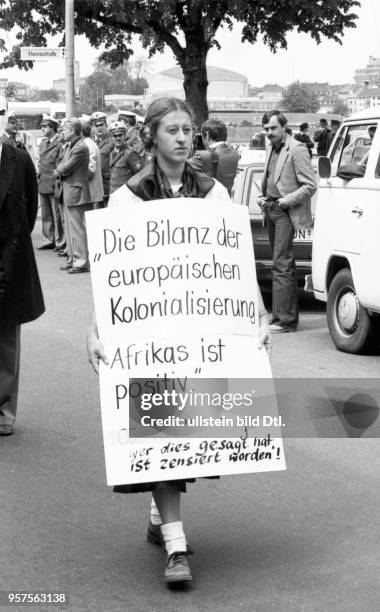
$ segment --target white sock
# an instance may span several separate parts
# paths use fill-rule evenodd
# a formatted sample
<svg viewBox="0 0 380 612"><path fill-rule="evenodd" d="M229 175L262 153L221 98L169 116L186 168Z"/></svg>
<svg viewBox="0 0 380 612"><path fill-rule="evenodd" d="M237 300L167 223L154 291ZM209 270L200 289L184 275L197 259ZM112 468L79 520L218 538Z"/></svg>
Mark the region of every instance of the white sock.
<svg viewBox="0 0 380 612"><path fill-rule="evenodd" d="M187 549L186 538L183 529L183 523L179 521L160 525L165 544L166 549L168 556L169 556L175 552L185 552Z"/></svg>
<svg viewBox="0 0 380 612"><path fill-rule="evenodd" d="M152 496L151 503L150 516L150 520L153 525L161 525L162 523L161 517L159 513L158 509Z"/></svg>

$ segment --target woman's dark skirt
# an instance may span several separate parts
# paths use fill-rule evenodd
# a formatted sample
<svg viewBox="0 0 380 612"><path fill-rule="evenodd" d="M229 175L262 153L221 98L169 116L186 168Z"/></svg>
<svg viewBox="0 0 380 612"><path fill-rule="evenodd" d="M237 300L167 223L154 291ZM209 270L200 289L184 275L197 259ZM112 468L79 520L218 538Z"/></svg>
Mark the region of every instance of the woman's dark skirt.
<svg viewBox="0 0 380 612"><path fill-rule="evenodd" d="M162 482L149 482L147 483L139 483L120 485L114 485L113 491L117 493L129 493L150 492L155 491ZM191 483L196 481L196 478L189 479L185 479L177 480L165 481L165 484L167 484L171 487L182 492L186 492L186 483L191 482ZM219 479L221 476L208 476L207 479Z"/></svg>

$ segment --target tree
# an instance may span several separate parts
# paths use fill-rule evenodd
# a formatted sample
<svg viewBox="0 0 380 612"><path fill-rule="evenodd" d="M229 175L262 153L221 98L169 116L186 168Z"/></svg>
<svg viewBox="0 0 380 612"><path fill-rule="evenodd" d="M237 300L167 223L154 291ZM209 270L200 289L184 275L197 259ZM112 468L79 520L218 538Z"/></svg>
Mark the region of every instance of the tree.
<svg viewBox="0 0 380 612"><path fill-rule="evenodd" d="M87 114L91 115L94 111L104 111L104 90L94 87L89 87L86 83L80 86L79 95L79 100L76 104L76 110L78 114Z"/></svg>
<svg viewBox="0 0 380 612"><path fill-rule="evenodd" d="M319 110L320 104L318 97L314 92L308 83L303 83L299 81L295 81L288 86L284 91L282 103L286 110L290 112L309 112L314 113Z"/></svg>
<svg viewBox="0 0 380 612"><path fill-rule="evenodd" d="M33 101L42 101L40 100L47 101L56 101L59 99L59 95L57 90L55 89L45 89L33 88L30 95L29 99Z"/></svg>
<svg viewBox="0 0 380 612"><path fill-rule="evenodd" d="M315 2L308 0L294 0L290 2L276 0L125 0L75 0L75 30L77 34L85 34L93 46L97 48L103 43L107 50L102 57L114 69L132 55L132 36L136 33L151 56L169 46L183 72L186 99L190 102L196 112L198 123L207 118L207 78L206 61L209 50L214 47L221 48L216 36L219 29L225 27L231 30L236 22L243 23L242 40L254 44L260 35L273 52L279 48L287 48L286 35L295 28L299 32L307 33L319 43L323 36L340 42L346 27L354 27L357 16L350 11L360 3L355 0L326 0ZM22 45L46 45L46 35L62 33L64 24L64 3L60 0L35 0L31 2L24 0L0 0L3 7L0 25L2 29L10 31L17 25L17 37ZM12 49L1 65L7 67L16 64L27 69L32 66L30 62L21 62L17 49Z"/></svg>
<svg viewBox="0 0 380 612"><path fill-rule="evenodd" d="M102 61L98 61L94 67L94 72L87 77L84 84L80 88L80 101L78 107L78 112L89 113L104 109L104 95L109 94L124 94L141 95L148 86L147 81L142 76L137 76L142 73L142 68L136 68L133 62L125 62L114 70Z"/></svg>
<svg viewBox="0 0 380 612"><path fill-rule="evenodd" d="M16 86L14 83L10 82L7 85L4 93L6 98L8 99L12 99L15 97L16 93Z"/></svg>
<svg viewBox="0 0 380 612"><path fill-rule="evenodd" d="M126 94L141 95L148 86L147 82L144 77L134 78L135 69L133 65L125 62L113 70L105 63L101 61L95 65L95 70L85 79L85 85L91 89L102 90L104 94Z"/></svg>
<svg viewBox="0 0 380 612"><path fill-rule="evenodd" d="M350 110L348 106L344 101L339 99L334 103L332 111L334 114L346 116L350 114Z"/></svg>

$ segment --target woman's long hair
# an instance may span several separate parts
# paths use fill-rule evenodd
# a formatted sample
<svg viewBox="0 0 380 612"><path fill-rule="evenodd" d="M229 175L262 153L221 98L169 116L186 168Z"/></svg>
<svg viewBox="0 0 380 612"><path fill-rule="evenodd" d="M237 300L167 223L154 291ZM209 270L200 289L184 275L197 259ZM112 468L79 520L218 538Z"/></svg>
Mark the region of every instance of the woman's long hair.
<svg viewBox="0 0 380 612"><path fill-rule="evenodd" d="M165 115L174 111L182 111L189 115L192 125L194 122L194 116L191 107L183 100L173 97L168 97L164 96L156 99L148 106L144 122L144 124L150 128L151 136L151 144L153 147L153 140L156 135L160 122Z"/></svg>

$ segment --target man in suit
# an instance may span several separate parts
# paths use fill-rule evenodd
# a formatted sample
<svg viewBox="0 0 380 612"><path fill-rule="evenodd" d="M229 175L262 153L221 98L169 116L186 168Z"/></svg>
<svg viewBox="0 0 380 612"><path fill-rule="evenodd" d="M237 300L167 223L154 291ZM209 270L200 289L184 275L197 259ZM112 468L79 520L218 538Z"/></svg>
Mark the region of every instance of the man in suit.
<svg viewBox="0 0 380 612"><path fill-rule="evenodd" d="M45 117L41 123L41 130L43 134L39 149L38 189L40 196L43 241L42 245L38 247L38 250L54 249L57 251L64 249L65 245L64 229L59 210L58 200L55 196L55 176L54 172L56 168L58 155L60 146L57 133L58 125L58 121L50 117Z"/></svg>
<svg viewBox="0 0 380 612"><path fill-rule="evenodd" d="M91 115L90 120L94 133L94 139L101 153L101 170L103 183L104 195L103 202L95 205L95 208L102 208L107 206L109 197L110 181L110 155L113 148L113 144L111 136L108 131L106 114L102 112L96 112Z"/></svg>
<svg viewBox="0 0 380 612"><path fill-rule="evenodd" d="M296 331L298 323L297 277L293 249L294 230L310 228L312 224L311 205L311 197L317 189L315 177L307 147L286 133L287 120L281 111L275 110L264 114L262 121L263 126L271 145L267 153L262 183L262 194L257 200L264 213L268 229L268 234L273 254L272 321L270 328L273 333Z"/></svg>
<svg viewBox="0 0 380 612"><path fill-rule="evenodd" d="M68 145L65 150L62 161L57 165L57 172L60 178L61 186L60 198L63 198L68 257L66 264L59 268L65 270L70 274L89 272L89 265L85 219L85 212L93 209L91 199L88 176L89 160L89 151L82 137L82 128L80 119L73 118L63 122L63 136Z"/></svg>
<svg viewBox="0 0 380 612"><path fill-rule="evenodd" d="M26 147L20 138L18 138L19 123L17 117L13 111L8 114L8 120L7 125L3 133L2 138L2 142L10 145L16 148L26 151Z"/></svg>
<svg viewBox="0 0 380 612"><path fill-rule="evenodd" d="M12 434L16 417L20 358L20 324L34 320L44 312L44 303L30 235L33 229L37 214L38 204L37 178L32 160L26 152L1 141L5 129L7 104L5 98L0 95L0 279L0 437Z"/></svg>
<svg viewBox="0 0 380 612"><path fill-rule="evenodd" d="M58 256L63 257L67 257L67 246L68 242L67 235L67 231L65 227L65 218L63 202L63 198L60 196L62 187L61 184L60 177L57 172L57 168L54 172L55 178L54 191L54 195L58 203L59 214L61 222L63 227L65 244L63 248L58 251ZM69 144L65 142L63 135L63 129L60 123L58 128L57 135L58 143L57 152L56 169L59 164L63 159L65 151Z"/></svg>
<svg viewBox="0 0 380 612"><path fill-rule="evenodd" d="M89 180L90 197L94 207L93 209L100 208L104 197L104 193L101 169L101 154L99 148L91 136L91 125L87 120L82 121L82 133L84 141L89 150L89 168L88 172Z"/></svg>
<svg viewBox="0 0 380 612"><path fill-rule="evenodd" d="M236 174L239 158L238 152L226 143L227 137L227 128L224 122L218 119L210 119L202 123L201 132L205 150L198 150L189 161L194 169L215 178L224 185L230 195Z"/></svg>
<svg viewBox="0 0 380 612"><path fill-rule="evenodd" d="M144 164L139 154L127 145L126 140L127 129L124 123L120 121L116 121L111 124L109 128L114 145L110 158L110 168L111 172L110 179L110 194L127 182L131 177L142 169Z"/></svg>

